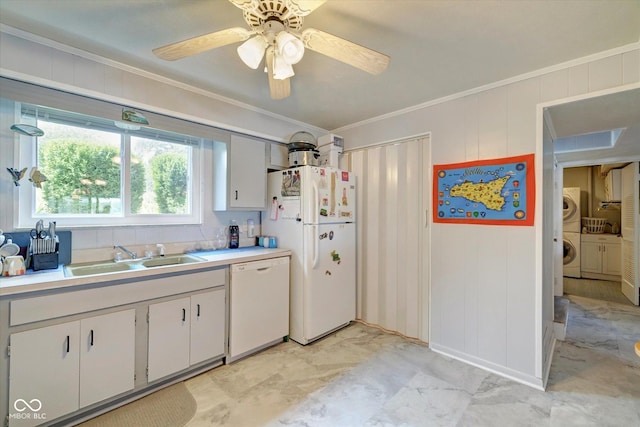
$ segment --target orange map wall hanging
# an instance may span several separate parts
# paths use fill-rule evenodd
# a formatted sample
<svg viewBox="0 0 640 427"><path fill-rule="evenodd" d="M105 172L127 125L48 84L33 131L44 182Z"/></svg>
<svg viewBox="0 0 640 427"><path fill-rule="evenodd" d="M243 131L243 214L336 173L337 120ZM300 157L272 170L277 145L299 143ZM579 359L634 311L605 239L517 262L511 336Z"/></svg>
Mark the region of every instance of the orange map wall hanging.
<svg viewBox="0 0 640 427"><path fill-rule="evenodd" d="M535 183L534 154L512 157L442 165L434 165L433 188L433 221L439 223L459 223L474 224L532 226L534 221Z"/></svg>

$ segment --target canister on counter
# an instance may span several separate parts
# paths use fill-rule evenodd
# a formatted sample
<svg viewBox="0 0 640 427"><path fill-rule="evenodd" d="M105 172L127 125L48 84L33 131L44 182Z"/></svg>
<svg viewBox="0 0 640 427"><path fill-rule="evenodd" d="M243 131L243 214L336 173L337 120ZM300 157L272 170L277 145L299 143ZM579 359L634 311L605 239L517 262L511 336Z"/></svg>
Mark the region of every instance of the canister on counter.
<svg viewBox="0 0 640 427"><path fill-rule="evenodd" d="M268 248L277 248L277 238L273 236L264 236L263 247Z"/></svg>

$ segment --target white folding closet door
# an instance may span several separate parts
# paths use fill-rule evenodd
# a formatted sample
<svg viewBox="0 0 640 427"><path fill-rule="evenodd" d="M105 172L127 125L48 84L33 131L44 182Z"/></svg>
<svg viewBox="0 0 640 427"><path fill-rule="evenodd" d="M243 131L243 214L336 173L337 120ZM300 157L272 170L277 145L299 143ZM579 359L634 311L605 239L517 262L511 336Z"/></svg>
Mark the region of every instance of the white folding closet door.
<svg viewBox="0 0 640 427"><path fill-rule="evenodd" d="M424 228L423 191L423 151L426 137L401 143L377 146L349 152L350 168L357 178L357 243L357 318L406 335L426 339L429 331L421 331L421 325L427 325L428 304L421 302L429 300L422 295L429 290L421 288L422 278L428 274L428 260L424 257L422 237Z"/></svg>
<svg viewBox="0 0 640 427"><path fill-rule="evenodd" d="M639 305L640 301L640 276L639 268L640 248L638 248L638 244L640 233L640 204L639 199L640 173L639 162L635 162L626 166L622 171L622 195L621 212L622 250L622 269L621 292L635 305Z"/></svg>

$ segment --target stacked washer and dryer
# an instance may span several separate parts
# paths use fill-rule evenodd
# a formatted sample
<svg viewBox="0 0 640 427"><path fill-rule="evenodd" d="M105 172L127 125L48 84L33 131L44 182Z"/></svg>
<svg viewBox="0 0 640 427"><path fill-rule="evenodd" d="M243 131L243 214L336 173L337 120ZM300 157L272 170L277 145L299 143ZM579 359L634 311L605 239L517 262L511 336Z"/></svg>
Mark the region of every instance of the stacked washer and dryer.
<svg viewBox="0 0 640 427"><path fill-rule="evenodd" d="M580 240L581 221L580 198L580 187L568 187L563 189L563 276L581 278L580 263Z"/></svg>

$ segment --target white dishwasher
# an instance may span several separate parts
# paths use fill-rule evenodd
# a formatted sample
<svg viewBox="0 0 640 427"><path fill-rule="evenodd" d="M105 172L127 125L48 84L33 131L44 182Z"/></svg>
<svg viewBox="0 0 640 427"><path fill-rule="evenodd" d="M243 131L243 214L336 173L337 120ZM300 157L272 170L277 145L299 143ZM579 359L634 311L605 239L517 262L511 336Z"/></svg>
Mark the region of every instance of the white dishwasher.
<svg viewBox="0 0 640 427"><path fill-rule="evenodd" d="M289 256L231 265L230 291L229 350L227 362L231 362L245 356L282 341L284 337L289 336Z"/></svg>

